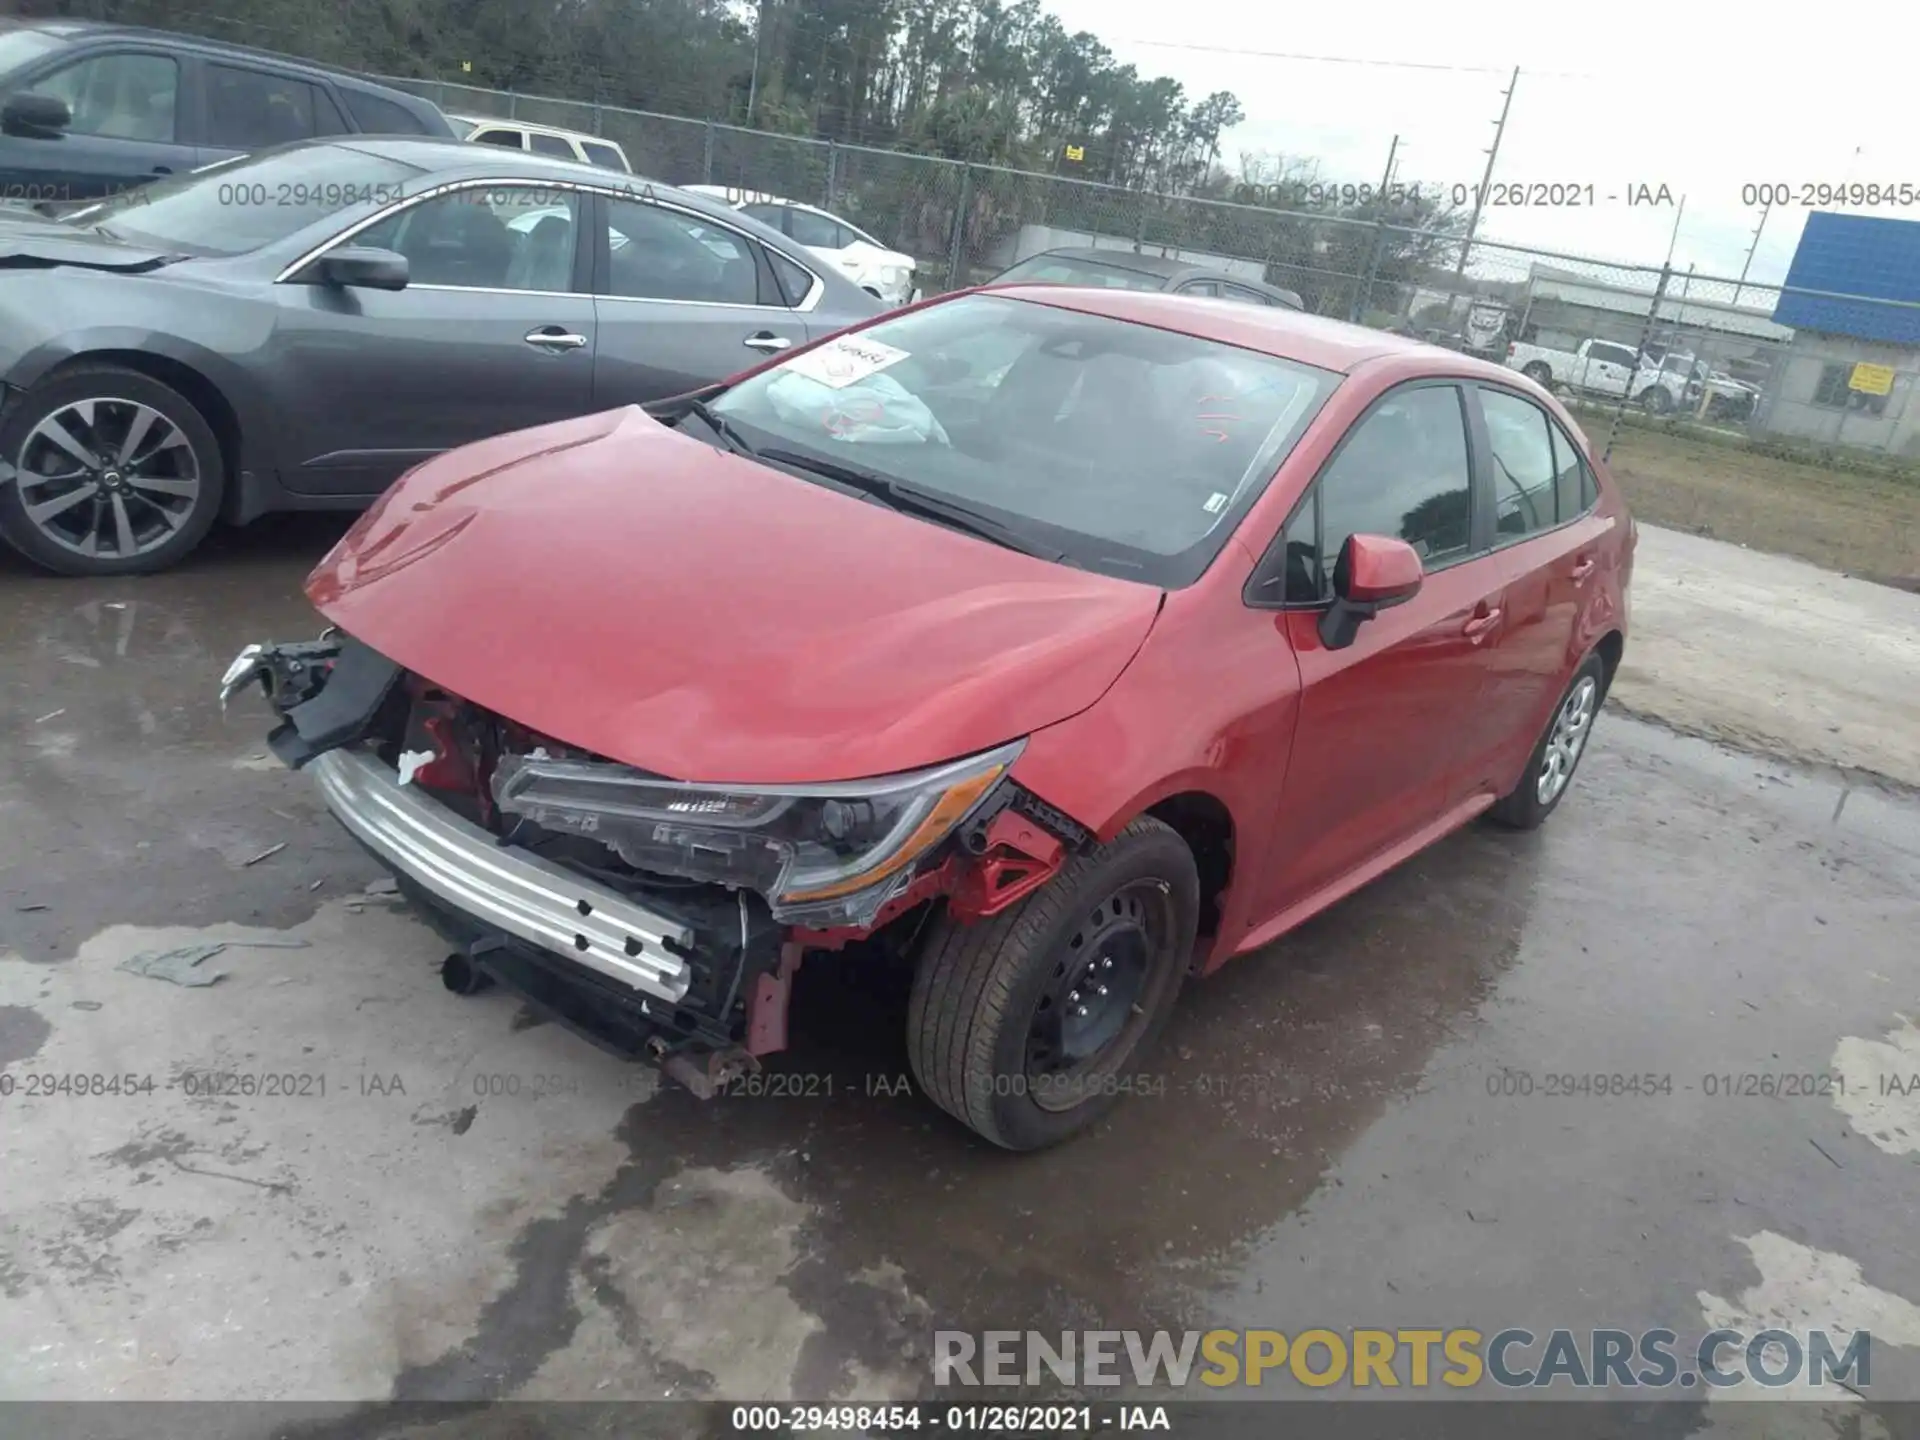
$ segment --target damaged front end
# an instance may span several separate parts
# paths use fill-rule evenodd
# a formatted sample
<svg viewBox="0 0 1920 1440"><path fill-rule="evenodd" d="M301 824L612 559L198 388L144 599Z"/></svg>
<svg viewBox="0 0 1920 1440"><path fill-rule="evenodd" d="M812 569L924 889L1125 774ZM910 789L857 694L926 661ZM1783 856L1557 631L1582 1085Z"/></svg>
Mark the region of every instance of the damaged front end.
<svg viewBox="0 0 1920 1440"><path fill-rule="evenodd" d="M312 643L247 646L222 678L221 704L257 684L281 719L268 744L290 767L310 771L333 813L459 943L444 972L449 988L465 993L497 980L614 1054L654 1061L703 1096L785 1046L789 984L807 952L870 944L903 964L931 905L947 905L965 919L995 914L1043 885L1088 834L1010 780L1024 741L904 775L802 786L688 784L583 752L438 688L350 637L331 630Z"/></svg>

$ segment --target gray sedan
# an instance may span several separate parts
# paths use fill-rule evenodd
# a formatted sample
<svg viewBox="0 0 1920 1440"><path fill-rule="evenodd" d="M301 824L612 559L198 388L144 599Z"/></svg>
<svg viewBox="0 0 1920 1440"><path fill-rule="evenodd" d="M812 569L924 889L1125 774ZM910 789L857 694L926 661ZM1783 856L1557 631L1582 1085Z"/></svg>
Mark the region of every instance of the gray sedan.
<svg viewBox="0 0 1920 1440"><path fill-rule="evenodd" d="M710 200L602 169L448 141L352 138L265 150L54 218L0 210L0 535L35 563L70 575L159 571L186 556L219 518L242 523L273 510L361 508L420 459L496 433L692 390L880 311L881 304L770 228Z"/></svg>

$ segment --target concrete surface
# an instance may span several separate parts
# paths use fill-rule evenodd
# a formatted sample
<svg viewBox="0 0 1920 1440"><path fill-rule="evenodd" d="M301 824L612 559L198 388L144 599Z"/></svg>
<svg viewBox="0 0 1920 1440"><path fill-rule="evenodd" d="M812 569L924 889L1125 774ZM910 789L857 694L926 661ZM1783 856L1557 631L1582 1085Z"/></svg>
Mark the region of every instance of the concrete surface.
<svg viewBox="0 0 1920 1440"><path fill-rule="evenodd" d="M1612 699L1619 705L1682 730L1747 747L1876 773L1910 786L1920 786L1920 595L1829 572L1794 558L1764 554L1698 536L1642 525L1632 595L1632 636Z"/></svg>
<svg viewBox="0 0 1920 1440"><path fill-rule="evenodd" d="M810 968L799 991L801 1043L780 1066L816 1077L813 1097L698 1101L529 1018L509 997L451 998L434 975L444 947L404 907L365 890L378 873L322 814L305 781L266 761L253 707L223 725L211 692L220 667L246 639L311 631L298 580L339 527L302 522L224 540L190 570L142 581L64 584L0 565L0 1075L0 1399L882 1397L924 1389L933 1328L1418 1325L1671 1327L1686 1336L1728 1319L1871 1328L1877 1337L1872 1402L1827 1393L1804 1434L1897 1435L1886 1398L1920 1399L1920 1092L1883 1094L1875 1076L1920 1077L1920 804L1883 788L1745 755L1606 713L1567 803L1538 835L1472 827L1186 997L1154 1066L1165 1082L1075 1145L1029 1158L993 1152L900 1087L899 1015ZM1573 1071L1670 1075L1670 1095L1498 1097L1501 1078ZM219 981L187 989L116 968L133 954L217 939L243 942L202 963ZM1659 634L1664 593L1706 571L1657 537L1643 551L1635 618ZM1706 1075L1837 1075L1845 1096L1709 1097ZM1673 1435L1749 1434L1727 1405L1666 1406L1653 1430ZM1884 718L1853 731L1867 767L1892 774L1912 732ZM150 1078L121 1094L26 1095L30 1075ZM203 1072L289 1077L243 1094L199 1094ZM1634 704L1677 676L1656 638ZM1854 674L1827 645L1805 654L1807 675ZM1846 682L1860 707L1886 702L1869 673Z"/></svg>

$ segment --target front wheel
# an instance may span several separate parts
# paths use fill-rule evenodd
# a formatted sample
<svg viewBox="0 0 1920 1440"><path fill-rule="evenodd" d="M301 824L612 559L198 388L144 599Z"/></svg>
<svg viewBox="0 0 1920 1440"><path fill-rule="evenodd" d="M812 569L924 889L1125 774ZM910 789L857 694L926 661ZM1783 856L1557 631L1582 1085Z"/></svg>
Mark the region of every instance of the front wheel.
<svg viewBox="0 0 1920 1440"><path fill-rule="evenodd" d="M1518 784L1488 811L1492 819L1513 829L1533 829L1541 825L1562 800L1591 734L1591 728L1606 689L1606 665L1600 654L1589 654L1576 671L1534 749Z"/></svg>
<svg viewBox="0 0 1920 1440"><path fill-rule="evenodd" d="M1192 852L1178 834L1157 819L1141 816L1111 841L1071 858L1049 885L998 916L968 924L943 916L929 936L914 979L909 1008L908 1057L921 1087L936 1103L988 1140L1010 1150L1034 1150L1066 1140L1102 1116L1132 1084L1128 1068L1149 1050L1170 1014L1193 953L1200 889Z"/></svg>
<svg viewBox="0 0 1920 1440"><path fill-rule="evenodd" d="M0 486L0 534L28 559L46 569L69 575L98 576L159 571L181 559L204 538L218 511L226 475L217 439L199 410L181 394L152 377L120 366L87 364L59 372L26 392L0 427L0 455L15 467L14 483Z"/></svg>

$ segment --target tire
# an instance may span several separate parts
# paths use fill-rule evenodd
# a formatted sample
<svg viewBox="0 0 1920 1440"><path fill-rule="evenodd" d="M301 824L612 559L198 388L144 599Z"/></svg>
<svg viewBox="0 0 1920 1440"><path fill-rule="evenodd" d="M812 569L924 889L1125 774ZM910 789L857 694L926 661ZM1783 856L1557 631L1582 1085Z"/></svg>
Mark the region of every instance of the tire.
<svg viewBox="0 0 1920 1440"><path fill-rule="evenodd" d="M0 535L27 559L48 570L76 577L156 572L171 567L199 545L218 516L225 485L225 467L216 436L201 412L178 391L141 372L115 365L83 364L59 371L26 392L0 427L0 455L19 472L16 482L0 486ZM87 465L51 437L54 429L106 464ZM53 513L42 508L63 500L73 502ZM124 458L114 449L135 442Z"/></svg>
<svg viewBox="0 0 1920 1440"><path fill-rule="evenodd" d="M1597 652L1590 652L1576 671L1555 706L1517 784L1487 812L1495 822L1516 830L1530 830L1539 827L1560 803L1571 786L1572 777L1590 739L1593 724L1606 693L1608 676L1605 661ZM1584 716L1573 739L1570 759L1561 744L1558 784L1550 787L1547 770L1562 723L1581 708L1574 702L1585 692Z"/></svg>
<svg viewBox="0 0 1920 1440"><path fill-rule="evenodd" d="M968 925L943 915L927 938L914 978L908 1013L908 1060L921 1087L934 1102L989 1141L1016 1152L1045 1148L1084 1130L1114 1105L1131 1077L1128 1067L1149 1051L1167 1022L1191 961L1199 910L1199 882L1192 852L1178 834L1160 821L1143 815L1110 841L1071 858L1051 883L1000 915ZM1081 1040L1093 1047L1107 1027L1118 1027L1075 1068L1050 1072L1035 1057L1051 1043L1059 1060L1072 1050L1070 1027L1078 1026ZM1098 984L1103 1000L1066 1009L1079 993Z"/></svg>
<svg viewBox="0 0 1920 1440"><path fill-rule="evenodd" d="M1665 415L1673 409L1674 403L1671 393L1662 386L1649 386L1639 397L1640 402L1652 415Z"/></svg>
<svg viewBox="0 0 1920 1440"><path fill-rule="evenodd" d="M1551 391L1552 387L1552 374L1549 366L1540 360L1528 363L1523 369L1521 373L1543 387Z"/></svg>

